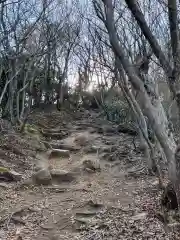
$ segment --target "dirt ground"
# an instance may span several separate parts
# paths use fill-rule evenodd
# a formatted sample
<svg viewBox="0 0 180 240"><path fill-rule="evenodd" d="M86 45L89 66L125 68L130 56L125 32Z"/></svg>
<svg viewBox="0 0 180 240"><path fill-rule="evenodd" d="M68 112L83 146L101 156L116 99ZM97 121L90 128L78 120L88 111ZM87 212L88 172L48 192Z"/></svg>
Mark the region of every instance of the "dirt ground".
<svg viewBox="0 0 180 240"><path fill-rule="evenodd" d="M1 150L5 149L3 156L0 156L2 164L12 168L23 175L23 181L6 183L4 181L0 182L0 240L51 240L80 239L84 240L109 239L165 239L180 239L177 234L166 231L161 222L156 216L156 211L159 211L159 192L157 188L157 181L156 177L146 176L141 168L143 167L143 160L141 154L135 151L131 136L117 132L115 126L100 118L97 113L84 112L73 118L71 114L66 118L59 113L45 114L39 113L30 120L51 134L42 139L52 146L66 146L70 151L70 156L48 158L49 150L42 148L37 149L37 145L40 144L40 140L29 140L23 136L23 141L21 135L17 135L20 143L22 154L15 152L11 156L5 153L13 151L4 148L5 144L1 144ZM54 179L52 184L46 185L23 184L34 172L35 165L41 166L63 171L69 174L70 178L66 180L58 179ZM89 167L85 164L88 160L93 163L94 168ZM36 147L36 151L30 151L29 148L34 144ZM9 137L10 133L5 133L9 143L13 142ZM134 172L134 168L140 169ZM50 135L59 132L59 134Z"/></svg>

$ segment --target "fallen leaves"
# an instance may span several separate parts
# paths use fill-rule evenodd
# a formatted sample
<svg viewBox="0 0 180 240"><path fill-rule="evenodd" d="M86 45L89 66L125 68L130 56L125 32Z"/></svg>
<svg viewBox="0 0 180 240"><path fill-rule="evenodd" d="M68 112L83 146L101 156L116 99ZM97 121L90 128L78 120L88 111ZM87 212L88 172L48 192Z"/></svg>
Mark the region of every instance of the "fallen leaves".
<svg viewBox="0 0 180 240"><path fill-rule="evenodd" d="M92 129L97 120L81 119L79 117L78 122L72 124L72 129L67 128L67 121L63 126L71 134L71 130L83 133L83 128L82 123L85 122L84 129L88 133L88 122L91 125L90 134L98 135L98 140L94 138L93 145L84 138L79 139L80 145L86 145L91 148L92 154L96 153L99 150L100 157L98 165L92 168L98 169L100 163L102 171L89 174L83 170L81 176L77 174L75 181L62 181L62 178L69 178L71 171L66 172L66 163L69 167L74 160L80 163L78 167L83 165L81 161L83 157L88 155L87 150L82 147L75 148L72 142L51 141L51 144L62 150L56 150L54 154L63 158L61 155L77 154L76 158L72 158L72 162L68 164L65 160L61 166L61 161L57 161L58 165L54 169L50 169L51 177L61 179L50 185L40 188L39 186L23 189L15 190L5 185L1 185L2 199L3 204L2 209L6 207L6 211L0 213L2 220L1 225L6 231L7 236L2 240L19 240L40 239L38 234L46 232L59 231L57 235L61 239L102 240L156 240L167 240L176 238L169 238L168 234L164 231L162 222L155 215L158 199L158 194L153 190L157 184L154 184L155 177L150 177L150 184L147 180L141 168L137 169L137 166L142 166L141 161L141 155L133 152L129 137L124 134L116 135L112 127L106 130L110 136L98 134L96 128ZM45 124L49 129L59 125L62 130L62 118L56 113L51 116L39 115L37 121L44 119ZM27 142L20 138L17 146L27 146L28 150L32 142ZM178 223L169 223L169 228L179 228ZM131 168L131 179L129 175L126 178L124 172ZM25 202L33 202L33 207L24 207ZM0 229L0 240L4 233ZM15 209L18 203L22 207ZM73 127L79 125L82 129L75 128ZM12 137L15 144L17 138ZM68 139L73 139L69 133ZM107 152L107 156L102 154ZM107 165L108 161L113 161ZM82 155L79 155L79 150ZM86 189L88 184L89 189Z"/></svg>

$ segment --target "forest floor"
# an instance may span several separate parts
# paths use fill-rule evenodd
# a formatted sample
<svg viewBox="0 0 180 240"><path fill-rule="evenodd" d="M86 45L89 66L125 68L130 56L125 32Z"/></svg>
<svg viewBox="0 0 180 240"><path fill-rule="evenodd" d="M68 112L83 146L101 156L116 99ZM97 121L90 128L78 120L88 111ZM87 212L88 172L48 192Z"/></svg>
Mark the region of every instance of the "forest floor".
<svg viewBox="0 0 180 240"><path fill-rule="evenodd" d="M97 113L85 111L77 114L62 114L55 112L34 114L29 121L44 129L42 134L46 137L35 137L18 134L9 130L1 136L0 161L1 166L7 167L19 173L22 177L21 181L15 182L7 182L2 177L0 184L0 240L51 240L80 239L84 240L109 239L180 239L171 232L166 231L163 225L156 216L156 211L160 210L159 201L160 192L157 187L157 177L147 176L143 171L143 158L134 148L132 136L118 132L116 126L99 117ZM29 180L34 173L40 169L50 169L54 174L49 185L32 184ZM69 150L70 155L50 155L51 151L42 145L50 145L54 148L64 148Z"/></svg>

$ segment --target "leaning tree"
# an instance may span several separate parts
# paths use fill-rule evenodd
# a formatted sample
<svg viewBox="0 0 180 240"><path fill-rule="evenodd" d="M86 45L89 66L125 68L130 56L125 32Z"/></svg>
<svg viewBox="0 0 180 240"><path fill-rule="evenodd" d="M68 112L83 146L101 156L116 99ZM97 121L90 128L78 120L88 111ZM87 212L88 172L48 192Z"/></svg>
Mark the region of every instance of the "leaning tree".
<svg viewBox="0 0 180 240"><path fill-rule="evenodd" d="M153 33L148 25L142 12L140 2L132 0L119 3L114 2L111 0L106 0L102 1L94 0L93 5L99 20L103 23L108 33L109 41L115 59L117 71L119 75L120 85L126 86L124 89L133 110L137 118L142 135L150 147L152 147L147 138L147 132L144 120L144 115L148 118L157 140L167 160L168 164L169 179L173 183L180 205L180 169L178 157L179 148L178 148L174 139L174 136L169 127L169 123L159 95L156 79L153 79L150 74L149 63L150 56L155 56L165 73L171 91L173 96L176 100L179 107L179 82L178 65L179 49L177 12L176 1L169 1L167 8L169 16L168 21L169 29L171 37L172 61L167 59ZM141 31L144 40L147 40L149 52L145 52L143 56L139 59L132 59L127 52L132 50L124 47L120 34L125 25L115 24L124 17L121 16L132 16L136 21L137 25ZM124 81L128 81L132 87L134 91L130 91L126 82ZM130 33L124 41L128 41L132 37ZM139 101L134 97L138 94Z"/></svg>

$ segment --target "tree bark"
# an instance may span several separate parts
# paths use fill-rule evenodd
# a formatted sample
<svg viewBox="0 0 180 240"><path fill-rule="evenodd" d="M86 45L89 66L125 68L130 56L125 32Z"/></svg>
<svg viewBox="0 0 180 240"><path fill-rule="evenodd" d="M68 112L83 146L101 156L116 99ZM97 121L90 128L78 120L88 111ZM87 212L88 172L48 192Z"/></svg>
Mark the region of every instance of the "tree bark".
<svg viewBox="0 0 180 240"><path fill-rule="evenodd" d="M124 53L123 49L119 43L117 35L114 24L114 19L112 1L110 0L104 0L105 13L106 17L105 21L105 25L108 31L110 43L115 54L119 60L123 67L129 79L133 86L137 91L141 92L142 104L143 109L145 114L148 118L155 133L158 140L159 141L168 161L169 168L169 179L173 182L174 186L179 183L177 177L175 158L176 143L175 142L173 136L169 131L167 118L163 118L163 114L159 115L159 111L158 110L159 106L156 102L155 107L152 103L141 80L137 74L133 66L126 57ZM117 64L118 70L122 67Z"/></svg>
<svg viewBox="0 0 180 240"><path fill-rule="evenodd" d="M139 104L133 94L128 87L128 85L125 74L124 73L122 68L121 71L116 73L115 74L116 78L118 81L119 85L123 92L132 110L135 122L137 123L138 129L138 133L140 141L140 145L142 152L143 150L145 162L147 166L148 170L149 173L153 172L153 170L157 168L155 161L154 154L155 151L148 137L148 130L145 118ZM115 63L117 67L118 58L117 60L117 57ZM119 67L121 63L119 61ZM120 78L121 75L121 80ZM123 83L120 82L122 81ZM150 152L151 150L151 154Z"/></svg>
<svg viewBox="0 0 180 240"><path fill-rule="evenodd" d="M178 28L177 9L177 5L176 0L168 0L168 6L169 20L171 39L171 45L173 56L174 62L174 66L172 69L170 62L166 57L163 52L155 37L152 33L147 24L143 14L137 4L137 0L125 0L126 3L131 12L136 20L144 35L148 41L155 55L159 61L166 74L168 78L168 83L174 99L176 99L177 104L179 112L179 116L180 114L180 86L179 71L179 67L180 67L177 60L177 56L179 55L179 46L178 48L179 42L179 32Z"/></svg>
<svg viewBox="0 0 180 240"><path fill-rule="evenodd" d="M168 10L169 22L171 41L171 45L173 61L173 66L172 79L174 86L175 91L176 89L176 100L179 111L179 123L180 121L180 69L180 61L179 63L180 58L179 53L180 55L179 46L179 36L178 19L178 12L177 1L175 0L168 0Z"/></svg>

